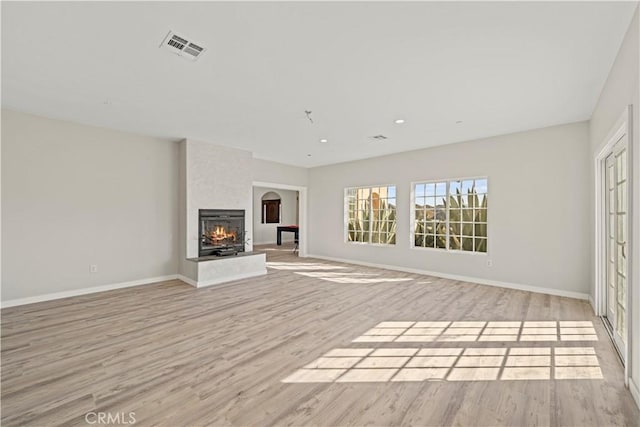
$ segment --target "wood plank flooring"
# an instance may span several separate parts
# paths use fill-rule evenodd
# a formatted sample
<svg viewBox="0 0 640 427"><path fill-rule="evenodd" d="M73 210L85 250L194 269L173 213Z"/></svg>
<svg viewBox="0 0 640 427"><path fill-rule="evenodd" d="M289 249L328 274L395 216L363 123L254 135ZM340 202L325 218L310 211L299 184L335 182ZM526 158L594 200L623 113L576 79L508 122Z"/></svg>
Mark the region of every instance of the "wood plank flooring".
<svg viewBox="0 0 640 427"><path fill-rule="evenodd" d="M264 247L272 267L266 276L200 289L174 281L70 298L2 310L1 347L1 420L3 426L87 425L86 413L135 414L136 425L190 426L195 425L246 426L283 425L369 425L588 426L639 425L640 414L623 382L622 367L603 327L587 303L583 301L297 257L285 247ZM398 343L351 342L383 321L592 321L596 330L598 341L546 342L449 342L401 343L404 348L490 348L579 346L594 348L603 379L571 379L462 381L282 382L290 375L335 348L398 348Z"/></svg>

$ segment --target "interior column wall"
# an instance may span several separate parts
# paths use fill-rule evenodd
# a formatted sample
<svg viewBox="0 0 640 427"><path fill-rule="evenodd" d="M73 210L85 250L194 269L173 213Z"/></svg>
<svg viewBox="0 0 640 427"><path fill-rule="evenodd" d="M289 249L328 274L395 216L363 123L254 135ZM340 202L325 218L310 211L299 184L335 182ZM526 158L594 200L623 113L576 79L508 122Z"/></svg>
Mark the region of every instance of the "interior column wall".
<svg viewBox="0 0 640 427"><path fill-rule="evenodd" d="M245 209L245 225L246 237L252 237L252 156L250 152L221 146L211 143L192 140L184 140L180 143L181 171L181 198L184 203L183 213L180 226L183 245L181 252L181 274L186 274L185 259L198 257L198 209ZM252 251L252 242L250 239L245 245L245 250Z"/></svg>

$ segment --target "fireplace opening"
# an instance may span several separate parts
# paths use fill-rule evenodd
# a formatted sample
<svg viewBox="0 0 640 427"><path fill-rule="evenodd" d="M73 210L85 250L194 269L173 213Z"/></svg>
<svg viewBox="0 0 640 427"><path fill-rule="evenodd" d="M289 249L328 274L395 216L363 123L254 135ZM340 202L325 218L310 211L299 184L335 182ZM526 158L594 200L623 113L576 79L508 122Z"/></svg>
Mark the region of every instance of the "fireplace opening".
<svg viewBox="0 0 640 427"><path fill-rule="evenodd" d="M199 209L199 257L203 256L216 255L220 256L237 254L239 252L244 252L244 238L245 210L233 210Z"/></svg>

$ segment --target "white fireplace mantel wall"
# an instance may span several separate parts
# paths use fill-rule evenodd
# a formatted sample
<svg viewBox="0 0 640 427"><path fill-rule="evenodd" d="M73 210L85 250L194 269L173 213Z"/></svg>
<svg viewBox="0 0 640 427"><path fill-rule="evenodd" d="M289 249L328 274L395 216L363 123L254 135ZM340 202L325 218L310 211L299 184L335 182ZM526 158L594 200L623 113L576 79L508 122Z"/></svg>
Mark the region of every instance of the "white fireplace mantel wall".
<svg viewBox="0 0 640 427"><path fill-rule="evenodd" d="M186 139L180 142L180 198L179 232L180 274L189 278L192 269L188 264L187 258L194 258L198 256L198 209L245 209L245 226L246 236L252 236L252 152L215 145L211 143ZM245 251L252 251L253 247L251 239L245 246Z"/></svg>

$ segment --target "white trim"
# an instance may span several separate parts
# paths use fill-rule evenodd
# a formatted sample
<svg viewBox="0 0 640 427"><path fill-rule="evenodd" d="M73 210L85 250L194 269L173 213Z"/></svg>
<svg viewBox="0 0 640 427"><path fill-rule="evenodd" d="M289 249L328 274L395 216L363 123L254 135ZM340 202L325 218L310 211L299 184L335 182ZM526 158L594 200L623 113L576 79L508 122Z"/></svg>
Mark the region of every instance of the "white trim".
<svg viewBox="0 0 640 427"><path fill-rule="evenodd" d="M626 134L629 136L629 128L631 109L626 107L623 113L605 139L594 160L595 172L595 249L595 299L595 306L597 315L601 316L606 313L604 293L607 287L601 285L606 283L606 268L603 267L606 256L605 246L602 242L606 228L604 210L604 186L603 182L604 174L604 161L613 149L618 140ZM627 213L631 219L631 208ZM629 200L629 208L633 203ZM628 151L628 160L631 157Z"/></svg>
<svg viewBox="0 0 640 427"><path fill-rule="evenodd" d="M41 302L42 302L71 297L125 288L151 284L177 279L179 275L168 275L151 278L143 279L132 281L78 289L59 292L46 294L30 297L1 301L1 307L4 308Z"/></svg>
<svg viewBox="0 0 640 427"><path fill-rule="evenodd" d="M606 231L605 192L604 183L606 159L620 139L627 136L627 182L632 183L636 173L633 169L633 136L632 132L633 114L633 105L628 105L603 141L594 160L595 172L595 243L594 247L595 257L595 307L597 315L602 316L606 314L606 301L605 294L607 290L606 265L606 240ZM631 274L636 267L633 263L633 257L636 242L633 241L633 223L634 213L633 186L629 184L627 189L628 207L627 216L628 220L627 239L629 243L629 255L627 265L627 278L632 279L627 282L627 301L626 305L627 327L627 335L624 349L619 350L623 352L624 366L624 384L630 387L631 379L631 366L633 362L631 358L632 334L634 330L633 320L633 275ZM615 346L615 338L611 338Z"/></svg>
<svg viewBox="0 0 640 427"><path fill-rule="evenodd" d="M277 189L298 191L299 193L298 201L299 223L300 230L299 231L299 249L298 251L299 257L307 257L308 233L308 212L307 200L308 198L308 188L305 186L301 186L277 183L257 181L252 181L252 187L264 187Z"/></svg>
<svg viewBox="0 0 640 427"><path fill-rule="evenodd" d="M389 265L365 262L356 260L308 254L308 257L332 261L378 268L409 273L431 276L478 284L505 288L558 296L587 300L590 296L586 293L560 290L498 281L487 279L430 271Z"/></svg>
<svg viewBox="0 0 640 427"><path fill-rule="evenodd" d="M272 241L258 242L253 242L254 246L259 245L276 245L277 243L276 239ZM291 238L285 239L283 235L282 242L285 243L293 243L295 239Z"/></svg>
<svg viewBox="0 0 640 427"><path fill-rule="evenodd" d="M474 188L475 186L475 180L484 179L487 181L487 190L484 197L489 196L489 175L483 176L465 177L412 181L410 183L411 188L410 191L409 235L410 250L427 250L436 251L442 253L468 253L489 256L489 224L488 217L489 208L487 205L487 235L485 238L487 242L486 252L479 252L475 250L475 242L473 251L469 251L450 249L450 236L449 232L450 214L450 208L448 205L448 198L450 194L450 182L457 181L461 183L465 180L474 180ZM439 183L446 183L446 193L444 197L447 198L447 206L445 207L447 236L446 238L447 248L415 247L415 217L416 203L415 186L418 184L437 184ZM436 199L439 197L434 195Z"/></svg>
<svg viewBox="0 0 640 427"><path fill-rule="evenodd" d="M292 190L296 191L307 187L293 185L276 183L257 181L253 181L251 186L258 187L263 187L277 189L288 190Z"/></svg>
<svg viewBox="0 0 640 427"><path fill-rule="evenodd" d="M458 253L463 254L475 256L486 256L490 255L486 252L469 251L453 249L439 248L426 247L412 246L410 250L433 252L442 253L450 253L454 254Z"/></svg>
<svg viewBox="0 0 640 427"><path fill-rule="evenodd" d="M629 381L629 389L634 400L637 406L640 408L640 388L634 381L630 376Z"/></svg>
<svg viewBox="0 0 640 427"><path fill-rule="evenodd" d="M397 225L397 209L398 205L397 200L397 184L381 184L379 185L357 186L344 188L343 193L343 242L347 244L365 245L385 247L396 247L397 243L397 229L396 232L396 242L392 243L376 243L372 242L373 238L373 221L369 220L369 228L368 233L370 241L366 242L360 241L349 241L349 201L348 199L350 190L355 190L366 189L371 190L374 188L379 188L386 187L388 192L389 188L393 187L395 195L392 199L396 199L396 227ZM374 193L370 190L369 199L369 212L372 216L373 206L372 198ZM385 199L389 200L388 194ZM359 210L357 206L355 210Z"/></svg>
<svg viewBox="0 0 640 427"><path fill-rule="evenodd" d="M261 276L267 274L266 266L264 271L253 272L249 273L245 273L232 276L227 276L223 278L219 278L207 281L202 281L198 282L183 275L177 275L177 279L181 280L186 283L196 288L200 288L234 281L241 280L253 277Z"/></svg>
<svg viewBox="0 0 640 427"><path fill-rule="evenodd" d="M185 283L194 287L197 287L197 283L195 280L191 279L186 276L179 274L176 277L177 279L182 281Z"/></svg>
<svg viewBox="0 0 640 427"><path fill-rule="evenodd" d="M592 295L590 293L588 296L588 301L591 306L595 316L599 315L597 313L595 302Z"/></svg>

